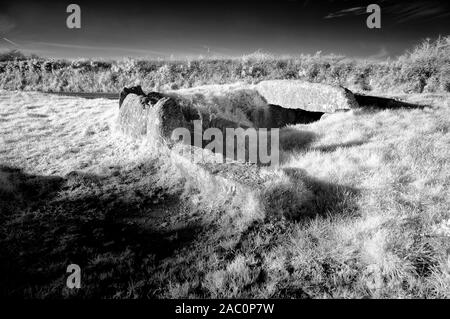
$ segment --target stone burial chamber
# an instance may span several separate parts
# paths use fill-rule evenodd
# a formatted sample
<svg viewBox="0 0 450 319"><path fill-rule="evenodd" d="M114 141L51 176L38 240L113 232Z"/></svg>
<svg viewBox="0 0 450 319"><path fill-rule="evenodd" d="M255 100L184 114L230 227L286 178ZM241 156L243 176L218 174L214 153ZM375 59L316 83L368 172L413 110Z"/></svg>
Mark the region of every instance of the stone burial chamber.
<svg viewBox="0 0 450 319"><path fill-rule="evenodd" d="M199 190L200 196L210 205L223 208L227 206L240 207L242 217L236 219L236 227L245 227L247 215L250 223L255 219L263 219L271 216L292 219L296 219L313 214L314 195L307 185L307 178L299 175L294 178L275 165L270 169L263 165L259 157L252 162L250 141L261 146L261 139L244 141L245 152L243 157L239 157L239 152L225 153L209 151L208 146L211 140L203 135L212 127L223 133L222 138L225 145L227 138L227 128L242 129L243 132L233 135L232 144L237 147L237 140L250 128L258 132L264 129L277 129L290 124L308 123L319 120L326 111L349 109L356 106L350 93L342 89L329 89L328 96L341 95L333 100L341 102L329 102L326 109L319 107L324 98L318 98L316 106L313 98L314 94L320 94L321 90L312 83L308 105L316 108L312 111L302 109L305 105L300 103L285 105L286 101L261 94L253 85L240 84L212 85L161 93L157 92L144 93L141 87L124 88L120 95L119 106L118 126L121 131L131 137L155 142L167 152L170 163L179 170L186 179ZM279 138L278 133L271 131L267 139L262 142L266 143L269 160L274 161L274 154L278 155L278 145L271 143ZM173 132L181 129L192 134L188 143L181 143L176 139L172 139ZM194 140L199 137L194 133L199 129L203 138L200 147L195 146Z"/></svg>
<svg viewBox="0 0 450 319"><path fill-rule="evenodd" d="M290 124L307 123L319 120L321 115L332 110L349 109L355 106L351 93L341 89L329 89L328 94L330 98L336 93L335 102L329 102L326 109L320 108L323 98L317 98L318 105L314 105L313 94L320 94L321 90L312 83L308 106L315 107L314 111L308 111L300 108L306 106L301 102L284 107L287 100L276 99L275 95L267 98L251 85L233 84L231 85L213 85L167 92L151 92L146 94L141 87L124 88L120 95L118 125L121 131L134 138L158 142L156 145L167 151L167 160L178 169L190 184L196 187L203 201L209 205L223 207L229 205L240 208L241 218L237 218L236 227L244 227L246 223L246 216L250 216L249 222L270 217L296 219L313 214L314 193L308 188L307 178L302 175L294 178L275 165L270 169L260 163L260 157L255 162L250 159L251 144L245 143L245 156L241 159L236 152L230 153L212 152L207 148L212 139L204 138L199 147L194 144L196 128L200 128L200 135L204 135L212 127L223 133L222 140L226 143L227 129L233 128L242 130L253 129L258 132L264 129L277 129ZM273 154L278 154L278 145L272 145L273 137L280 137L272 131L266 142L270 160L274 160ZM172 139L173 132L180 129L190 133L189 143L181 143L176 139ZM237 146L236 141L240 136L233 135L233 146ZM260 141L258 136L257 143L259 148ZM256 141L249 138L248 142Z"/></svg>
<svg viewBox="0 0 450 319"><path fill-rule="evenodd" d="M241 84L221 85L210 85L173 91L144 93L140 86L125 88L120 92L118 126L122 132L134 138L145 138L151 141L160 142L171 147L181 140L187 145L192 145L222 154L224 158L261 164L261 154L267 156L278 151L278 129L288 125L305 124L320 120L323 114L338 111L352 109L358 105L352 93L344 88L299 81L284 80L262 81L256 85ZM216 129L220 134L210 134L212 129Z"/></svg>

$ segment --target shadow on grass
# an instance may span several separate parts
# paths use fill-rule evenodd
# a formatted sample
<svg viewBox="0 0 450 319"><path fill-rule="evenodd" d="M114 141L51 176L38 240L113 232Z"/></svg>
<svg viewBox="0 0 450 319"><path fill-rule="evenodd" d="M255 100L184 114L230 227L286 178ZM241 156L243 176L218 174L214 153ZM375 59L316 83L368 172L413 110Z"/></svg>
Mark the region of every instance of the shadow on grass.
<svg viewBox="0 0 450 319"><path fill-rule="evenodd" d="M341 215L339 214L354 215L358 209L355 199L359 193L358 189L344 185L341 185L315 178L307 174L306 170L294 168L284 168L283 171L288 180L284 183L276 184L266 190L263 196L266 204L268 216L281 217L291 221L302 221L319 216L323 217Z"/></svg>
<svg viewBox="0 0 450 319"><path fill-rule="evenodd" d="M308 200L316 215L326 216L344 214L348 214L352 215L356 213L358 209L355 199L361 192L356 188L345 185L338 184L316 178L309 175L304 169L286 168L282 170L288 175L292 183L297 183L303 181L307 189L311 191L313 196Z"/></svg>
<svg viewBox="0 0 450 319"><path fill-rule="evenodd" d="M313 150L322 152L326 153L333 152L340 148L349 148L363 145L368 141L364 140L354 140L354 141L332 144L314 147L310 149Z"/></svg>
<svg viewBox="0 0 450 319"><path fill-rule="evenodd" d="M0 209L2 213L3 225L0 230L0 295L16 296L38 298L71 296L73 292L65 288L66 268L71 263L79 264L83 272L83 285L88 288L75 293L78 297L99 297L112 296L119 291L127 291L132 280L144 281L146 276L152 277L149 271L158 265L159 261L174 255L177 250L190 244L203 229L202 223L186 215L186 220L172 224L170 217L190 208L180 202L179 196L164 195L164 190L148 187L152 183L135 183L126 177L114 176L103 177L89 174L72 173L63 177L29 175L18 169L0 166L1 194ZM146 176L143 170L137 174ZM153 289L150 283L145 289Z"/></svg>
<svg viewBox="0 0 450 319"><path fill-rule="evenodd" d="M287 168L283 170L288 179L286 183L276 185L268 190L264 195L265 199L271 201L271 205L267 206L266 219L264 223L255 224L251 226L242 233L233 249L228 251L224 250L221 256L222 260L231 263L237 256L250 255L254 258L253 271L260 273L250 285L246 293L252 289L259 289L269 282L267 262L263 256L272 251L282 242L287 239L295 228L295 223L302 223L307 222L319 216L323 218L346 217L358 217L357 197L360 193L359 189L318 179L308 175L303 169ZM284 279L279 281L269 298L287 298L304 299L311 298L309 287L298 280L294 274L294 268L286 262ZM324 261L322 265L326 271L332 272L331 266ZM278 252L282 255L283 248ZM252 295L244 295L244 298ZM327 287L323 287L326 292Z"/></svg>
<svg viewBox="0 0 450 319"><path fill-rule="evenodd" d="M116 297L120 298L160 296L162 278L173 276L174 280L179 282L189 280L188 273L201 279L194 264L200 255L210 251L202 246L203 233L215 231L208 228L200 218L194 219L190 211L191 207L181 201L178 196L169 194L163 189L159 189L151 178L153 169L144 165L123 173L104 176L74 172L62 177L28 175L20 170L6 167L0 169L3 185L2 191L9 194L0 201L1 212L8 208L0 233L0 295L34 298L61 298L72 297L81 298ZM347 186L337 185L311 177L301 169L283 169L288 179L289 188L276 186L266 194L274 204L271 214L284 217L287 221L302 221L318 215L327 216L357 212L354 198L359 192ZM71 290L66 288L67 266L74 263L82 268L82 285L85 289ZM250 244L253 233L261 230L250 228L242 234L239 246ZM258 226L263 228L272 224L272 220ZM284 228L280 227L280 235Z"/></svg>
<svg viewBox="0 0 450 319"><path fill-rule="evenodd" d="M84 92L42 92L44 93L62 96L74 97L78 97L88 99L96 99L100 98L112 100L119 100L120 97L118 93L97 92L96 93Z"/></svg>
<svg viewBox="0 0 450 319"><path fill-rule="evenodd" d="M382 97L365 95L363 94L358 94L354 94L356 100L361 107L369 106L376 109L397 109L401 108L416 109L422 109L428 105L422 105L409 103L394 99Z"/></svg>
<svg viewBox="0 0 450 319"><path fill-rule="evenodd" d="M280 135L279 140L280 150L285 151L292 151L305 149L309 147L318 137L316 133L309 131L302 130L291 128L284 128L280 130Z"/></svg>
<svg viewBox="0 0 450 319"><path fill-rule="evenodd" d="M64 182L64 179L58 176L41 176L24 174L21 169L9 167L4 165L0 165L0 195L1 199L0 206L3 209L0 218L5 218L17 208L23 206L32 205L40 201L52 198L57 190L61 187Z"/></svg>
<svg viewBox="0 0 450 319"><path fill-rule="evenodd" d="M279 157L280 164L288 163L292 156L297 154L294 152L309 151L317 151L327 153L335 152L338 148L348 148L360 146L365 144L368 140L355 140L347 142L316 146L312 146L313 143L319 139L319 135L313 132L291 128L287 128L280 130L280 137L279 141L280 151L280 159Z"/></svg>

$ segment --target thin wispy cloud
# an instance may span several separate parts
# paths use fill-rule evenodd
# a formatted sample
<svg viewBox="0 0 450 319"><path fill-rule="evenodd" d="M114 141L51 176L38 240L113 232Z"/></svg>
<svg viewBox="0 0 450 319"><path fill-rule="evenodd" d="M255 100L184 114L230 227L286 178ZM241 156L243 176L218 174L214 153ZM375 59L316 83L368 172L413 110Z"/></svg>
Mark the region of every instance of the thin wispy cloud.
<svg viewBox="0 0 450 319"><path fill-rule="evenodd" d="M438 19L450 16L450 5L432 1L421 1L421 2L405 4L396 4L385 7L386 11L397 16L397 23L402 23L413 20L417 20L422 19L431 20Z"/></svg>
<svg viewBox="0 0 450 319"><path fill-rule="evenodd" d="M432 20L450 17L450 4L434 1L399 2L397 1L386 0L384 1L380 1L379 4L383 13L387 13L395 19L397 24L415 20ZM325 16L324 19L340 18L344 17L361 15L366 14L367 6L360 6L356 7L351 7L332 12Z"/></svg>
<svg viewBox="0 0 450 319"><path fill-rule="evenodd" d="M97 51L103 51L107 52L114 51L118 51L122 53L138 54L153 55L162 57L167 56L167 53L162 52L158 51L143 49L138 49L121 47L99 46L82 45L62 43L48 42L42 42L30 41L26 43L30 46L51 47L70 49L88 50Z"/></svg>
<svg viewBox="0 0 450 319"><path fill-rule="evenodd" d="M4 37L2 39L10 44L15 45L13 46L19 47L19 45L13 41L10 40Z"/></svg>
<svg viewBox="0 0 450 319"><path fill-rule="evenodd" d="M353 7L351 8L340 10L336 12L331 13L324 17L324 19L329 19L347 16L352 15L360 15L366 13L366 7Z"/></svg>

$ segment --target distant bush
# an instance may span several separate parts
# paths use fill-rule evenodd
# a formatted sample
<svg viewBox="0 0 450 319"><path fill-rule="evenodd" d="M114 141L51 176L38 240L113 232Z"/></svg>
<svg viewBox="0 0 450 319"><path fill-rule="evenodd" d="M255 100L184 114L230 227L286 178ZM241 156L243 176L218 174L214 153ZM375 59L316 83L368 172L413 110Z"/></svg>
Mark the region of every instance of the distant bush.
<svg viewBox="0 0 450 319"><path fill-rule="evenodd" d="M27 58L24 54L17 50L11 50L4 52L0 52L0 62L13 61L17 61L26 60Z"/></svg>
<svg viewBox="0 0 450 319"><path fill-rule="evenodd" d="M296 79L344 86L354 91L397 91L409 93L420 92L450 92L450 36L440 37L434 41L427 39L413 49L394 60L380 61L358 60L335 55L323 55L319 52L313 55L287 56L277 56L260 51L234 59L200 59L175 61L127 59L112 61L81 59L71 61L43 59L35 56L27 57L18 51L9 51L0 54L0 88L18 90L65 91L104 92L118 92L125 86L140 84L146 90L163 90L185 88L208 84L222 84L240 81L252 83L270 79Z"/></svg>
<svg viewBox="0 0 450 319"><path fill-rule="evenodd" d="M410 52L408 52L399 58L398 60L402 65L400 77L400 81L409 84L409 87L405 91L422 92L426 89L431 92L438 91L441 80L444 88L450 79L449 75L450 59L450 36L446 37L439 37L435 42L428 39L424 41Z"/></svg>

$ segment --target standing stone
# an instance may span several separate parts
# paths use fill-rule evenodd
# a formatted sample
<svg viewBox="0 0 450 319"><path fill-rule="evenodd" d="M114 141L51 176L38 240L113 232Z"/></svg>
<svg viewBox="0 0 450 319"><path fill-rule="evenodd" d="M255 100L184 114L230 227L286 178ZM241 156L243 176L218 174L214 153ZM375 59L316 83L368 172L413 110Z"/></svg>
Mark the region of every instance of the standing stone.
<svg viewBox="0 0 450 319"><path fill-rule="evenodd" d="M187 125L180 106L172 99L157 92L152 92L148 94L144 93L140 94L139 90L128 89L128 93L124 92L125 90L121 93L122 103L119 107L119 116L118 118L120 130L127 135L136 138L148 137L155 140L162 140L169 141L173 130L178 127L186 127ZM137 94L129 92L136 92Z"/></svg>

